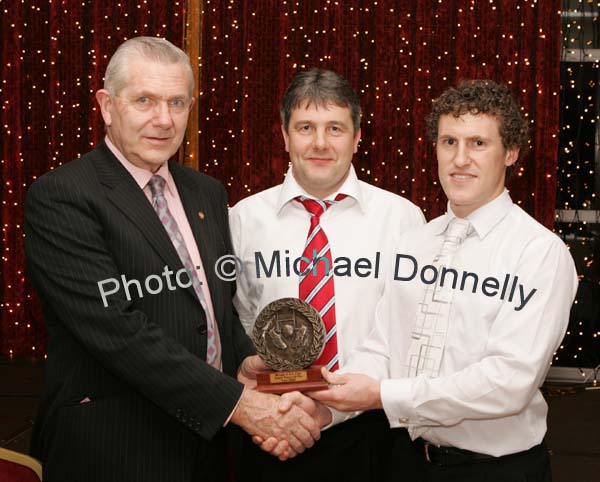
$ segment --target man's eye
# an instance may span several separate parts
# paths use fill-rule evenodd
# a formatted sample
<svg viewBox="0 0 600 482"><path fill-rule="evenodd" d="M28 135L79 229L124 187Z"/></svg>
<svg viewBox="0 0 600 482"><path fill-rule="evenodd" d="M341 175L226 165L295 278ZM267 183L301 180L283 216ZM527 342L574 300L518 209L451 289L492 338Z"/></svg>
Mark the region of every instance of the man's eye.
<svg viewBox="0 0 600 482"><path fill-rule="evenodd" d="M150 100L148 97L141 97L137 99L137 102L140 104L148 104Z"/></svg>
<svg viewBox="0 0 600 482"><path fill-rule="evenodd" d="M447 139L443 142L446 143L448 145L453 145L455 144L455 140L453 139Z"/></svg>
<svg viewBox="0 0 600 482"><path fill-rule="evenodd" d="M183 107L185 104L183 100L181 99L175 99L171 101L171 105L175 107Z"/></svg>
<svg viewBox="0 0 600 482"><path fill-rule="evenodd" d="M476 146L479 147L480 147L485 145L484 141L480 140L476 140L475 143Z"/></svg>

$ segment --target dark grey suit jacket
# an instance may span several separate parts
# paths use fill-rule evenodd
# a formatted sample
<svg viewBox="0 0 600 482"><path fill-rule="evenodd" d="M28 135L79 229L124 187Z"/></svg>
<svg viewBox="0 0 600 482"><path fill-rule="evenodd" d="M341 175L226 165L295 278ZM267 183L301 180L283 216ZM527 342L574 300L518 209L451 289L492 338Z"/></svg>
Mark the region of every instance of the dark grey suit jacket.
<svg viewBox="0 0 600 482"><path fill-rule="evenodd" d="M206 175L174 163L169 165L205 266L221 340L224 374L206 364L206 317L192 288L164 289L156 294L140 293L131 285L129 302L122 286L118 293L108 297L108 308L103 305L98 282L111 278L141 281L153 274L161 276L165 265L174 272L183 267L172 243L144 193L103 142L95 150L41 177L30 187L25 205L26 252L28 269L43 306L49 339L45 392L34 430L31 452L45 463L45 480L151 481L208 480L202 472L215 458L210 442L218 433L240 397L243 386L232 377L243 359L255 352L231 305L232 285L217 278L213 269L216 259L231 252L225 191L220 183Z"/></svg>

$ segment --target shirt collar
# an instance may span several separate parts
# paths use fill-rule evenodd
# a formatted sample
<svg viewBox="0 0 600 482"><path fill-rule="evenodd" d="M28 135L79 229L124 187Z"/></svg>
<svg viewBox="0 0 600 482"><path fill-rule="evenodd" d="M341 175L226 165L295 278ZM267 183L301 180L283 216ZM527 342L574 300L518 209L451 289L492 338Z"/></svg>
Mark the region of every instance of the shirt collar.
<svg viewBox="0 0 600 482"><path fill-rule="evenodd" d="M470 214L466 219L470 222L480 239L484 238L508 213L513 204L512 200L507 190L505 188L502 193L494 199ZM434 227L435 234L442 235L445 231L450 221L457 216L453 212L450 206L450 202L448 202L448 212L443 216L439 218Z"/></svg>
<svg viewBox="0 0 600 482"><path fill-rule="evenodd" d="M176 191L174 181L168 168L168 162L163 163L157 172L153 173L145 169L136 166L126 159L119 149L113 144L107 136L105 136L105 142L108 148L131 175L142 190L145 188L151 178L154 174L162 176L166 181L167 187L172 195L175 195Z"/></svg>
<svg viewBox="0 0 600 482"><path fill-rule="evenodd" d="M293 175L291 166L287 172L279 195L276 207L278 215L289 202L294 200L298 196L304 196L310 198L315 198L309 194L298 184ZM348 176L338 191L327 198L334 200L338 194L344 194L353 199L357 202L361 210L364 212L364 198L360 183L357 176L353 165L351 164L349 170Z"/></svg>

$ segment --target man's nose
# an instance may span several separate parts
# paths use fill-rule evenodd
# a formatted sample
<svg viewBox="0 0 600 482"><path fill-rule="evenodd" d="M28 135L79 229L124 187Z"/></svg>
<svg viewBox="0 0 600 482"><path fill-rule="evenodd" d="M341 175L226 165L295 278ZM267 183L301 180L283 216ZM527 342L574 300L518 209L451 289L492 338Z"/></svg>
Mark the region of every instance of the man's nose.
<svg viewBox="0 0 600 482"><path fill-rule="evenodd" d="M454 164L459 167L464 167L470 163L470 156L469 151L467 147L464 143L459 143L455 156L454 160Z"/></svg>
<svg viewBox="0 0 600 482"><path fill-rule="evenodd" d="M321 149L325 149L327 146L327 140L325 131L317 129L315 132L314 144L316 148Z"/></svg>
<svg viewBox="0 0 600 482"><path fill-rule="evenodd" d="M171 126L173 122L170 110L168 104L165 102L158 102L154 107L154 116L153 118L154 124L166 128Z"/></svg>

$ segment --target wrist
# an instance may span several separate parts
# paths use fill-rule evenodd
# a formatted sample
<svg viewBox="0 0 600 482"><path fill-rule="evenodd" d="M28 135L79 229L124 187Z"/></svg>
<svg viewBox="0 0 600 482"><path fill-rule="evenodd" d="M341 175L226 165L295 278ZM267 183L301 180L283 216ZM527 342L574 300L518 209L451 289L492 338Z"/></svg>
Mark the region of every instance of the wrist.
<svg viewBox="0 0 600 482"><path fill-rule="evenodd" d="M239 426L243 425L244 416L244 412L248 401L249 393L252 390L247 390L246 386L244 386L240 397L232 413L229 418L229 422Z"/></svg>
<svg viewBox="0 0 600 482"><path fill-rule="evenodd" d="M235 406L222 426L225 427L230 423L234 423L235 425L234 416L236 412L237 412L245 392L246 388L245 386L244 386L241 394Z"/></svg>
<svg viewBox="0 0 600 482"><path fill-rule="evenodd" d="M240 374L245 375L247 372L247 363L249 362L249 358L251 357L248 357L244 358L238 368L238 369L237 373Z"/></svg>
<svg viewBox="0 0 600 482"><path fill-rule="evenodd" d="M381 393L380 382L375 379L371 385L371 400L373 401L371 409L383 409L383 406L381 397Z"/></svg>
<svg viewBox="0 0 600 482"><path fill-rule="evenodd" d="M318 407L318 417L319 427L322 428L331 424L333 418L332 413L329 408L323 405L319 404Z"/></svg>

